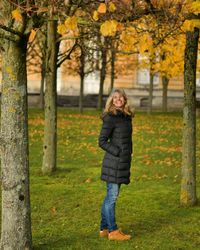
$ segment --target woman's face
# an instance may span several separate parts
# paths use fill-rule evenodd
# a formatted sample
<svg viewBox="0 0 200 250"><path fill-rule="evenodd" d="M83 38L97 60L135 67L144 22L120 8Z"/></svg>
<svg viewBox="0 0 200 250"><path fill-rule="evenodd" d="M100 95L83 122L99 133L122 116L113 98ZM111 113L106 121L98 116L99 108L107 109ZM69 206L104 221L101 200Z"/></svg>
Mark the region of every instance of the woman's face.
<svg viewBox="0 0 200 250"><path fill-rule="evenodd" d="M120 93L116 92L115 92L113 96L113 103L115 107L120 109L121 108L125 105L125 99L124 98Z"/></svg>

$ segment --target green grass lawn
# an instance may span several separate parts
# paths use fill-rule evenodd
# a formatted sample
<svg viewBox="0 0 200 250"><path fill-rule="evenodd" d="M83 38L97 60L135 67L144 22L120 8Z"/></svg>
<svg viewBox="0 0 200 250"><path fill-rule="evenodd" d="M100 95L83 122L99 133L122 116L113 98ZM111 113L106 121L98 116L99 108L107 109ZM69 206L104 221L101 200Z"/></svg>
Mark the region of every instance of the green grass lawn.
<svg viewBox="0 0 200 250"><path fill-rule="evenodd" d="M73 110L59 109L58 114L58 151L57 164L58 170L51 176L43 176L41 172L42 157L43 113L37 110L30 110L29 115L30 135L30 166L32 221L33 242L35 250L58 249L97 250L113 249L156 249L160 250L185 249L200 249L200 206L185 208L179 206L181 161L182 119L182 114L166 114L156 113L150 116L143 113L136 113L133 124L133 158L131 172L131 182L128 186L123 185L121 190L116 209L117 223L124 232L132 234L132 240L125 242L114 242L99 238L100 207L105 194L105 183L100 180L100 174L103 151L98 148L98 137L101 125L98 112L92 111L87 111L82 115ZM200 181L199 172L200 162L199 158L200 152L200 143L198 139L197 146L197 181L198 191L200 191ZM198 132L200 128L200 120L198 120Z"/></svg>

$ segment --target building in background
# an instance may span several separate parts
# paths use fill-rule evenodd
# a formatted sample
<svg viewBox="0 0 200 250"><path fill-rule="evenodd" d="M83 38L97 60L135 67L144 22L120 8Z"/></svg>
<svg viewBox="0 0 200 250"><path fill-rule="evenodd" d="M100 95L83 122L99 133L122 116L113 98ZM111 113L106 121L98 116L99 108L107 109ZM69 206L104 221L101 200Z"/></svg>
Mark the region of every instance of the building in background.
<svg viewBox="0 0 200 250"><path fill-rule="evenodd" d="M123 88L127 94L132 105L137 108L145 106L146 100L148 99L149 91L150 73L148 69L139 68L138 63L139 57L135 55L130 61L126 59L116 62L116 69L117 73L114 85L115 88ZM58 95L63 96L79 96L80 84L80 80L78 74L71 74L65 71L65 63L58 69L57 76L57 91ZM169 80L168 93L168 105L169 109L181 109L183 106L183 76L178 76L180 77L175 77ZM41 74L29 72L28 77L28 92L30 97L32 95L31 101L33 105L37 105L37 97L40 93L41 79ZM91 73L86 76L84 86L84 95L98 95L99 89L100 76L100 72L96 70L96 71ZM161 108L162 104L162 80L158 73L154 77L153 104L153 108ZM104 86L104 94L108 95L110 91L110 74L107 74ZM197 98L200 99L200 73L198 73L196 82L197 88ZM71 64L70 59L67 63ZM109 66L107 71L110 72Z"/></svg>

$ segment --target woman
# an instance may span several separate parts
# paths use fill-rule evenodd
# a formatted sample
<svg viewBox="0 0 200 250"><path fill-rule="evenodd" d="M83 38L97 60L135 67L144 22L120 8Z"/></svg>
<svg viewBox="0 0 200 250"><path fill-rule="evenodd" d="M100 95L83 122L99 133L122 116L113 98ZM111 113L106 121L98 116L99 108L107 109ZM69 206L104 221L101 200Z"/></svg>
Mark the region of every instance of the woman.
<svg viewBox="0 0 200 250"><path fill-rule="evenodd" d="M99 145L102 149L106 151L103 161L102 168L101 179L106 182L107 192L106 196L102 205L101 214L101 218L100 237L108 237L109 240L128 240L132 237L130 235L126 235L119 230L116 223L115 214L115 205L117 197L118 197L121 184L129 184L130 180L130 172L132 149L132 120L133 114L130 109L127 103L127 97L124 91L120 89L115 89L111 94L107 101L105 109L103 115L103 123L99 138Z"/></svg>

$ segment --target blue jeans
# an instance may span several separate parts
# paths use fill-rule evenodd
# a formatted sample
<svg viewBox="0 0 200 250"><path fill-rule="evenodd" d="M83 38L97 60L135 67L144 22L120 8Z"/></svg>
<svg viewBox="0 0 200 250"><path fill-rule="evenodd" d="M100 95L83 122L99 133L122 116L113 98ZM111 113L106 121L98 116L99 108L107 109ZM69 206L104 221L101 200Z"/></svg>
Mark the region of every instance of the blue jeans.
<svg viewBox="0 0 200 250"><path fill-rule="evenodd" d="M117 198L119 194L120 186L120 184L111 183L107 183L107 192L106 196L102 205L101 214L101 226L100 230L107 229L109 230L109 232L116 230L117 230L118 227L117 226L115 216L115 205Z"/></svg>

